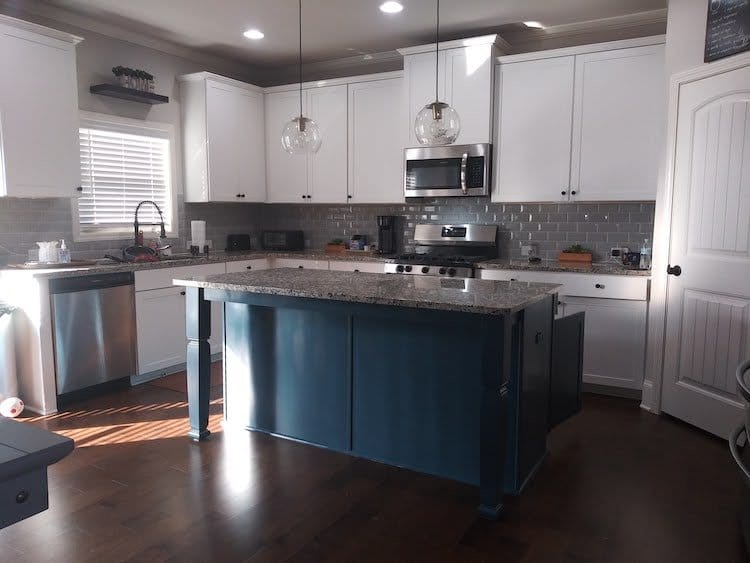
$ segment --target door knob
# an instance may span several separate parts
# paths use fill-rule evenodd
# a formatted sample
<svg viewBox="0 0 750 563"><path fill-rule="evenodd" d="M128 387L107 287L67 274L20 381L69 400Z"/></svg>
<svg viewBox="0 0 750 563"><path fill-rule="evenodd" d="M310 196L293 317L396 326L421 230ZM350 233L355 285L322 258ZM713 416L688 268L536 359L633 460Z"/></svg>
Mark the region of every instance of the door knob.
<svg viewBox="0 0 750 563"><path fill-rule="evenodd" d="M673 276L678 277L681 275L682 271L681 267L678 265L673 266L669 265L668 265L667 269L667 273L670 275L675 275Z"/></svg>

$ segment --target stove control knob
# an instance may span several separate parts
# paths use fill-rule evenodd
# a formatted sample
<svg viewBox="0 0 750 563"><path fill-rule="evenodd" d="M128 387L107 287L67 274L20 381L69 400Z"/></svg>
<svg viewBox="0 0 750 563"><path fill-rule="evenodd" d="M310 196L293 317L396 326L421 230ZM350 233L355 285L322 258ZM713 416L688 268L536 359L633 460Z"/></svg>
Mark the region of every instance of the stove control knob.
<svg viewBox="0 0 750 563"><path fill-rule="evenodd" d="M454 268L449 268L447 271L448 275L452 277L456 275L456 269Z"/></svg>
<svg viewBox="0 0 750 563"><path fill-rule="evenodd" d="M442 266L439 270L439 274L441 275L445 275L447 271L447 268L443 267Z"/></svg>
<svg viewBox="0 0 750 563"><path fill-rule="evenodd" d="M396 269L398 273L403 273L404 271L404 266L402 265L397 265Z"/></svg>
<svg viewBox="0 0 750 563"><path fill-rule="evenodd" d="M404 267L406 272L411 272L412 270L412 266L408 265Z"/></svg>
<svg viewBox="0 0 750 563"><path fill-rule="evenodd" d="M430 270L431 269L427 266L423 266L421 270L423 274L427 274Z"/></svg>

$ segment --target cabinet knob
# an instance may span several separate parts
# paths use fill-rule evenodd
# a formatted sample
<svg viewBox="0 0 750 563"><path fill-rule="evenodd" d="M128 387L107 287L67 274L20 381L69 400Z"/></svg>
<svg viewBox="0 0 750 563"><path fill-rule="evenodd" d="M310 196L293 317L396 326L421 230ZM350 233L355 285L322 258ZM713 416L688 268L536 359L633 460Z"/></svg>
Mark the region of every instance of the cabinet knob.
<svg viewBox="0 0 750 563"><path fill-rule="evenodd" d="M354 269L354 272L360 272L360 270L358 269Z"/></svg>
<svg viewBox="0 0 750 563"><path fill-rule="evenodd" d="M565 196L567 193L566 189L565 191L564 189L562 192L561 190L561 195Z"/></svg>
<svg viewBox="0 0 750 563"><path fill-rule="evenodd" d="M577 193L577 191L576 190L572 190L571 193L571 195L576 195Z"/></svg>
<svg viewBox="0 0 750 563"><path fill-rule="evenodd" d="M299 269L304 269L304 266L303 265L299 265L298 268Z"/></svg>
<svg viewBox="0 0 750 563"><path fill-rule="evenodd" d="M24 490L20 490L17 494L15 498L16 503L21 504L25 503L28 499L30 495L29 495L28 491Z"/></svg>
<svg viewBox="0 0 750 563"><path fill-rule="evenodd" d="M595 283L595 288L600 289L604 289L606 285L598 283L596 285Z"/></svg>
<svg viewBox="0 0 750 563"><path fill-rule="evenodd" d="M347 199L352 199L353 196L351 194L347 194Z"/></svg>
<svg viewBox="0 0 750 563"><path fill-rule="evenodd" d="M253 267L249 265L247 266L246 267L247 270L251 270L252 268Z"/></svg>
<svg viewBox="0 0 750 563"><path fill-rule="evenodd" d="M78 186L76 189L76 191L81 192L83 192L83 188L82 186Z"/></svg>
<svg viewBox="0 0 750 563"><path fill-rule="evenodd" d="M535 335L535 343L539 344L540 343L543 341L543 332L541 331L537 331Z"/></svg>
<svg viewBox="0 0 750 563"><path fill-rule="evenodd" d="M236 197L239 198L241 197L241 194L236 194Z"/></svg>

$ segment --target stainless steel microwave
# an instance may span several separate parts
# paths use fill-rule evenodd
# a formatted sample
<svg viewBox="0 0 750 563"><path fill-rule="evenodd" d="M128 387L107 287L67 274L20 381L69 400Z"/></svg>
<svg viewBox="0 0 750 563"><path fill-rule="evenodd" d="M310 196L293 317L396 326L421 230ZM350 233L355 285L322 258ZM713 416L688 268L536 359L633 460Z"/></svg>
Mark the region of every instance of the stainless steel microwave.
<svg viewBox="0 0 750 563"><path fill-rule="evenodd" d="M404 197L438 197L485 196L490 193L492 145L488 143L480 144L406 148L404 152Z"/></svg>

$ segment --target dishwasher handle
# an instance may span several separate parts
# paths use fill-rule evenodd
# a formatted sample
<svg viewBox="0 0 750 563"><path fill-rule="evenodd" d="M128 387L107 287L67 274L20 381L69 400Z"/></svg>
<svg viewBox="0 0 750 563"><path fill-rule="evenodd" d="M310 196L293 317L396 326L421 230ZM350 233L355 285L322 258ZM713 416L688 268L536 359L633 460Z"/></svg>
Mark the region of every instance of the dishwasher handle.
<svg viewBox="0 0 750 563"><path fill-rule="evenodd" d="M65 278L51 279L49 282L49 293L54 294L67 293L103 289L113 287L134 285L134 276L133 272L119 272L117 273L94 274Z"/></svg>

